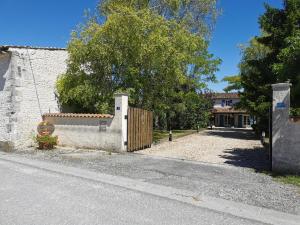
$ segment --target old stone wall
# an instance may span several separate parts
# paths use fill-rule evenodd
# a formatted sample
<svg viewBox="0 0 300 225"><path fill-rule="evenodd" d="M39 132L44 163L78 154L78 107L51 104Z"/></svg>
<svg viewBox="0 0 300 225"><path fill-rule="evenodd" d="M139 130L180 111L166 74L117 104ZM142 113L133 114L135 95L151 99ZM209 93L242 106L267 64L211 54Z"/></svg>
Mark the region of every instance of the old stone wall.
<svg viewBox="0 0 300 225"><path fill-rule="evenodd" d="M20 147L31 145L33 141L33 136L36 130L36 126L42 119L41 115L50 112L59 112L58 102L55 93L55 84L58 76L66 71L66 61L68 56L66 51L61 49L17 48L9 48L9 51L0 55L0 141L0 148L22 148Z"/></svg>
<svg viewBox="0 0 300 225"><path fill-rule="evenodd" d="M272 137L272 167L273 171L279 172L292 173L300 173L300 124L295 121L291 120L289 115L290 105L290 83L281 83L272 85L273 89L273 115L272 124L273 128Z"/></svg>
<svg viewBox="0 0 300 225"><path fill-rule="evenodd" d="M8 149L11 144L10 143L10 134L11 130L10 123L10 118L12 110L11 99L11 93L12 95L11 88L12 84L11 73L11 53L4 53L0 54L0 148Z"/></svg>

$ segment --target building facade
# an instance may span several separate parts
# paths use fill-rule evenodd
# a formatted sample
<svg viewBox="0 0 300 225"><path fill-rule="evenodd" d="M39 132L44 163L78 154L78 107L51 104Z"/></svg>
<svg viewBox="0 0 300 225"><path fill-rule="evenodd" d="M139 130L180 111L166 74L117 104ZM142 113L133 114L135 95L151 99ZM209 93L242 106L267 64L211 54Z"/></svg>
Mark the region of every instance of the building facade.
<svg viewBox="0 0 300 225"><path fill-rule="evenodd" d="M212 115L213 113L213 125L217 127L227 127L246 128L250 128L251 126L254 122L253 117L248 114L246 110L239 109L235 106L240 100L239 94L237 93L215 93L211 95L211 97L213 104Z"/></svg>
<svg viewBox="0 0 300 225"><path fill-rule="evenodd" d="M33 136L36 132L37 125L42 119L42 114L49 113L60 112L59 106L55 91L55 84L58 76L66 72L68 55L66 49L54 48L45 48L21 46L0 46L0 149L7 150L31 145L33 141Z"/></svg>

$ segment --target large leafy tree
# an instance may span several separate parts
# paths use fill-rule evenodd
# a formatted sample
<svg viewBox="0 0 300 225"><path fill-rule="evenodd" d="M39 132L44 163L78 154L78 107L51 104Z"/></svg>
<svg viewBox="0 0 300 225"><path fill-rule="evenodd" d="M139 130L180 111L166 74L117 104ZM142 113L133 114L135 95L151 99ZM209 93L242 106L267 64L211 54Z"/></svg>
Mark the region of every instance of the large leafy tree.
<svg viewBox="0 0 300 225"><path fill-rule="evenodd" d="M147 8L168 20L174 20L178 23L183 26L188 30L194 33L200 33L201 35L208 36L214 25L217 17L220 11L217 8L217 0L100 0L99 9L103 16L107 16L112 13L118 12L120 6L125 5L133 7L138 10Z"/></svg>
<svg viewBox="0 0 300 225"><path fill-rule="evenodd" d="M241 102L240 106L247 109L251 113L256 116L258 121L256 129L259 132L263 130L268 130L268 121L269 109L272 103L272 93L271 84L279 82L285 82L290 81L293 85L291 93L292 107L300 107L300 16L300 0L284 0L283 9L274 8L266 4L266 12L259 18L259 22L262 32L260 36L252 39L247 47L242 48L242 59L240 65L240 74L236 77L226 78L229 82L229 90L242 87L241 98ZM238 77L239 80L233 81Z"/></svg>
<svg viewBox="0 0 300 225"><path fill-rule="evenodd" d="M187 15L193 15L193 8L183 13L181 6L177 9L173 7L172 2L176 5L176 1L162 1L161 8L159 12L152 1L140 1L136 0L128 1L111 1L107 0L100 3L100 15L92 18L77 31L73 33L72 38L68 46L69 59L67 72L58 79L57 86L60 101L62 105L70 107L75 112L111 113L113 108L113 93L120 91L130 92L130 105L153 110L158 120L158 124L166 123L179 114L184 115L190 105L189 96L198 96L194 104L199 104L204 101L198 94L206 85L205 81L215 79L214 74L219 63L207 50L208 43L200 28L202 23L197 23L198 18L191 18ZM187 26L189 19L194 22L194 29ZM208 2L212 2L199 0L194 2ZM201 121L197 120L195 126ZM206 13L210 15L211 11Z"/></svg>
<svg viewBox="0 0 300 225"><path fill-rule="evenodd" d="M271 84L275 82L276 78L273 73L271 68L268 64L270 59L269 57L270 49L264 45L260 43L254 37L251 41L249 46L242 49L243 55L242 60L240 64L240 69L241 83L244 91L240 93L241 98L241 102L240 107L245 108L253 115L257 117L257 124L255 128L258 133L263 130L268 131L269 108L270 108L272 100Z"/></svg>
<svg viewBox="0 0 300 225"><path fill-rule="evenodd" d="M231 76L225 76L222 81L227 82L228 84L228 86L224 88L224 91L227 92L236 91L240 91L242 89L241 76L239 75L235 75Z"/></svg>
<svg viewBox="0 0 300 225"><path fill-rule="evenodd" d="M300 106L300 68L299 64L300 60L300 0L284 0L284 5L283 9L273 8L267 5L265 15L261 16L259 21L261 27L266 34L258 38L259 42L266 46L271 50L267 57L269 58L268 65L272 70L277 82L287 82L289 79L293 86L291 94L292 104L294 107Z"/></svg>

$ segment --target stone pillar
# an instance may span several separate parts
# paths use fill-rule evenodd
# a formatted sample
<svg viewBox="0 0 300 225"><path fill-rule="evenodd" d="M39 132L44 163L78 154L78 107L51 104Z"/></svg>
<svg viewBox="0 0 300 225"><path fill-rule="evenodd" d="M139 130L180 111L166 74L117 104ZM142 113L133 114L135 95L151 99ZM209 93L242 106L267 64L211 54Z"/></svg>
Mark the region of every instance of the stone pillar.
<svg viewBox="0 0 300 225"><path fill-rule="evenodd" d="M114 95L115 97L115 115L114 119L118 120L118 123L121 128L120 131L121 129L120 151L127 151L127 124L128 104L128 94L122 93L118 93Z"/></svg>
<svg viewBox="0 0 300 225"><path fill-rule="evenodd" d="M290 89L291 83L278 83L278 84L272 84L273 94L272 117L272 171L282 171L286 166L285 158L286 158L287 151L286 141L285 135L285 131L288 126L289 119L290 99Z"/></svg>

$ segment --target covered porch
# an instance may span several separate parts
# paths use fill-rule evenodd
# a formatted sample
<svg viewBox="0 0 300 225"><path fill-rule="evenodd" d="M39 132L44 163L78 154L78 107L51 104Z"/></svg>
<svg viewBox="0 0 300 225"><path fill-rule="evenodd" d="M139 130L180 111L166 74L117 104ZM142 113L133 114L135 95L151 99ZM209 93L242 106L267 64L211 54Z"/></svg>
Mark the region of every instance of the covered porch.
<svg viewBox="0 0 300 225"><path fill-rule="evenodd" d="M214 114L214 125L217 127L229 127L246 128L251 127L251 119L249 114L237 114L223 113L225 114L219 113L221 114Z"/></svg>
<svg viewBox="0 0 300 225"><path fill-rule="evenodd" d="M239 110L232 108L216 108L212 110L213 118L213 124L217 127L226 127L245 128L250 128L251 126L254 122L254 118L248 113L244 110Z"/></svg>

